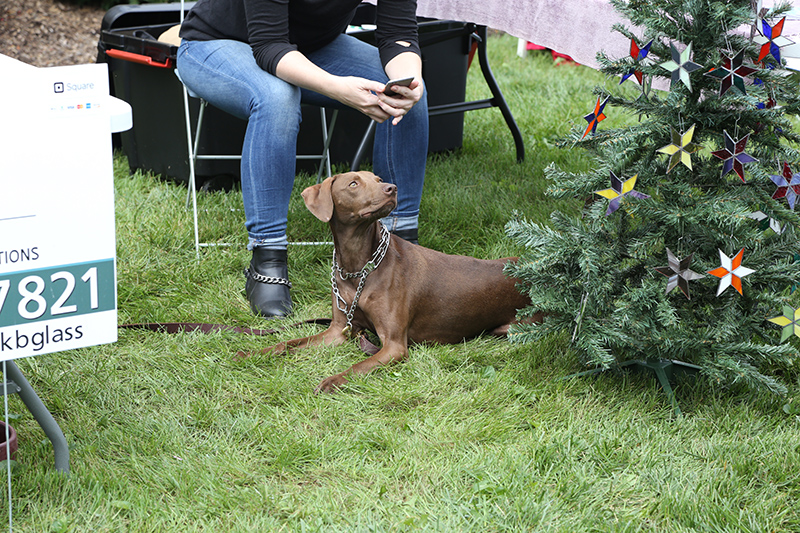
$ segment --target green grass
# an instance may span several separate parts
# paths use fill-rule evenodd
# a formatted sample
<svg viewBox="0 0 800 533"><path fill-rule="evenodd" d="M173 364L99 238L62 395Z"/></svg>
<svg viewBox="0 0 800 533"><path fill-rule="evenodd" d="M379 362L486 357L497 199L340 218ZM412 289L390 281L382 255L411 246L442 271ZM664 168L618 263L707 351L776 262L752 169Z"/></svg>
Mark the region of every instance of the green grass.
<svg viewBox="0 0 800 533"><path fill-rule="evenodd" d="M781 409L798 403L799 376L790 374L791 398L764 397L684 383L675 390L685 416L676 418L654 378L633 373L568 380L559 379L581 369L563 337L525 347L486 337L452 346L422 346L412 349L408 361L354 380L338 395L314 395L318 381L363 358L355 346L314 349L279 357L232 358L238 350L254 351L277 340L318 331L306 325L266 339L228 333L170 335L123 329L116 344L21 360L18 364L58 420L71 447L71 476L55 473L51 446L17 397L9 398L21 446L12 481L16 531L237 531L578 531L749 532L800 531L800 418ZM448 252L495 258L521 252L504 235L503 226L515 209L534 221L546 221L553 208L575 213L583 201L560 202L544 196L543 168L552 161L574 172L591 164L583 153L555 148L552 143L594 107L593 85L616 82L584 67L554 67L548 55L515 56L515 38L494 36L489 40L492 66L522 130L528 151L525 163L515 163L512 140L497 109L466 114L464 147L456 153L430 157L421 220L421 243ZM277 325L253 317L244 298L242 269L247 265L240 195L236 192L203 195L203 239L239 243L236 247L208 249L196 262L184 188L140 173L129 177L125 160L116 159L119 322L176 321L211 322L264 328ZM291 247L290 264L298 319L330 316L329 247ZM327 240L329 230L306 211L297 194L291 204L291 240ZM469 98L489 96L476 67L469 72ZM609 112L608 125L628 119ZM314 179L300 177L297 193Z"/></svg>

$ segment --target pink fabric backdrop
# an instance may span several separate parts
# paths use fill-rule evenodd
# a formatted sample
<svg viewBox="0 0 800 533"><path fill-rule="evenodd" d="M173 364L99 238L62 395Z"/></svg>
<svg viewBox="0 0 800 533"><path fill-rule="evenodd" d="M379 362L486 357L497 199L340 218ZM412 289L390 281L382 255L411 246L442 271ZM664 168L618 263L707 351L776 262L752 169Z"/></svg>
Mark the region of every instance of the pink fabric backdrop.
<svg viewBox="0 0 800 533"><path fill-rule="evenodd" d="M418 0L418 15L428 17L472 22L503 31L512 35L568 55L578 62L593 67L597 66L595 56L601 48L611 57L627 56L630 44L619 34L611 35L611 25L622 20L608 2L599 0L579 0L574 2L546 0Z"/></svg>
<svg viewBox="0 0 800 533"><path fill-rule="evenodd" d="M609 57L624 57L628 55L630 42L610 28L615 22L625 22L607 1L603 0L482 0L417 0L418 6L417 13L421 16L447 20L456 20L475 23L507 32L512 35L571 56L579 63L596 68L597 64L595 57L599 50L604 50ZM800 43L800 15L791 15L787 20L783 34L794 41ZM800 55L800 45L792 50L786 50L784 56ZM770 8L773 4L773 0L764 0L763 5ZM376 0L367 0L374 4Z"/></svg>

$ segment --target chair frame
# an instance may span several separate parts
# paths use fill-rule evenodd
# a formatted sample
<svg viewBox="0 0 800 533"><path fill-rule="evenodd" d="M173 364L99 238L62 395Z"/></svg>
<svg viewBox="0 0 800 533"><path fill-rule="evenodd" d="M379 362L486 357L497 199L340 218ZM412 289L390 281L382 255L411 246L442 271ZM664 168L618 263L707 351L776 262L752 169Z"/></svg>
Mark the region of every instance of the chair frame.
<svg viewBox="0 0 800 533"><path fill-rule="evenodd" d="M183 91L189 170L189 178L186 205L192 208L195 246L196 254L199 258L199 251L201 247L231 246L231 243L213 243L201 242L199 236L199 213L197 203L197 179L196 170L198 161L205 160L241 160L241 154L198 154L204 115L208 102L199 97L200 105L196 126L192 133L189 98L193 97L184 84ZM332 173L330 151L330 145L338 114L338 110L334 110L329 125L325 107L320 107L320 115L323 147L321 154L299 154L295 157L299 160L319 160L319 165L317 175L317 183L321 182L324 172L326 177L330 177ZM327 242L291 242L292 245L327 245L333 243Z"/></svg>
<svg viewBox="0 0 800 533"><path fill-rule="evenodd" d="M198 96L191 93L178 75L182 85L184 107L189 170L189 179L186 204L187 208L191 205L193 216L194 238L196 255L199 259L201 247L232 246L232 243L212 243L200 242L199 233L199 221L197 201L197 183L196 174L197 160L241 160L241 154L236 155L228 154L198 154L205 110L209 103ZM325 107L320 107L320 113L323 149L321 153L308 155L303 154L295 156L299 160L319 160L319 165L317 175L317 184L321 181L324 170L328 178L332 173L331 166L330 145L339 110L334 109L329 126ZM198 99L200 103L196 126L192 132L189 97ZM291 245L332 245L332 242L292 242ZM184 21L184 0L181 0L180 23Z"/></svg>

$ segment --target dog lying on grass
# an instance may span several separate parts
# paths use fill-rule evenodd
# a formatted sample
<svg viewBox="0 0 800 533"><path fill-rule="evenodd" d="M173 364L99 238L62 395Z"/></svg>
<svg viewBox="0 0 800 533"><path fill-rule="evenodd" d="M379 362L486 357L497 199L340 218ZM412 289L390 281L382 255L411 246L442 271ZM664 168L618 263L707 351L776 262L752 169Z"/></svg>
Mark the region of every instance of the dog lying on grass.
<svg viewBox="0 0 800 533"><path fill-rule="evenodd" d="M368 172L351 172L330 177L319 184L307 188L302 193L306 206L319 220L329 223L333 235L334 249L332 280L333 317L329 328L321 333L280 343L264 349L264 353L278 353L320 345L340 345L365 329L379 336L382 346L375 354L344 371L322 381L316 391L332 391L345 384L350 373L366 374L378 366L407 358L409 342L457 343L484 333L503 336L515 319L517 311L531 302L515 288L516 281L503 273L504 264L517 258L483 260L465 256L448 255L410 243L388 232L380 222L397 205L397 187Z"/></svg>

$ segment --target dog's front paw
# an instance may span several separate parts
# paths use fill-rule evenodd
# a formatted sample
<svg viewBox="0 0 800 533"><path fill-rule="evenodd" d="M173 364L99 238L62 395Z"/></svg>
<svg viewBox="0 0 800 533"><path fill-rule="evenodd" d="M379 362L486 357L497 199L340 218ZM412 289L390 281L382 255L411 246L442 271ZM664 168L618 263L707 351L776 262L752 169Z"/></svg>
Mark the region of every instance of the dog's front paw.
<svg viewBox="0 0 800 533"><path fill-rule="evenodd" d="M336 391L344 385L348 381L344 372L336 375L329 377L322 381L318 387L315 390L316 393L325 392L331 393Z"/></svg>

